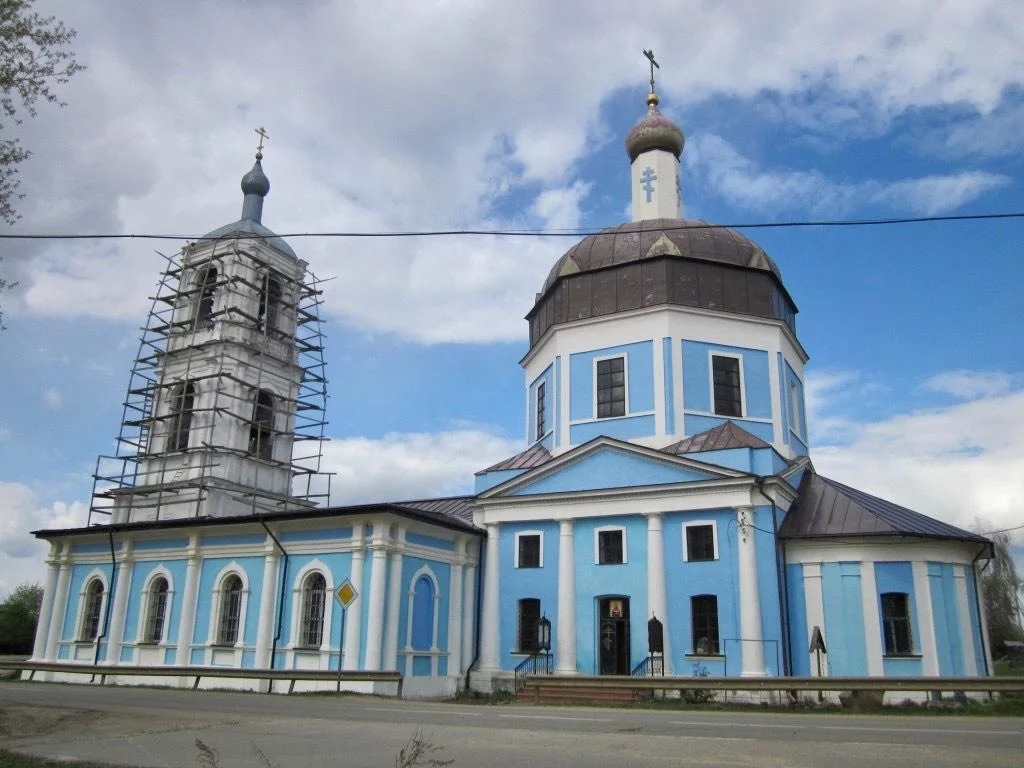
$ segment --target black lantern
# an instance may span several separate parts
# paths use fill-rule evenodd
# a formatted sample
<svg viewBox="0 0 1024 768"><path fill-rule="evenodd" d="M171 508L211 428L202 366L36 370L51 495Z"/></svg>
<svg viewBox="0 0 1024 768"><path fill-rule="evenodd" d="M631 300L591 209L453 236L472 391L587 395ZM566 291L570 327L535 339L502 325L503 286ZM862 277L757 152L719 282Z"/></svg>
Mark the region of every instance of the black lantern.
<svg viewBox="0 0 1024 768"><path fill-rule="evenodd" d="M550 651L551 623L544 615L537 621L537 646L539 651L546 653Z"/></svg>

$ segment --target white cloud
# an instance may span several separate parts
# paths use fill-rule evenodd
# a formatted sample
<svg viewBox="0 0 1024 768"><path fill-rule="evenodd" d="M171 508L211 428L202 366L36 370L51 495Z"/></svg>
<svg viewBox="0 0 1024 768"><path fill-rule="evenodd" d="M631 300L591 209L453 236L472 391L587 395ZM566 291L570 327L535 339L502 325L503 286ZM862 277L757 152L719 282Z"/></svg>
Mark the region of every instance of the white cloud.
<svg viewBox="0 0 1024 768"><path fill-rule="evenodd" d="M898 414L887 419L872 421L867 417L871 409L851 410L852 403L836 396L838 388L820 387L815 395L815 408L844 420L845 432L813 441L812 458L819 473L961 527L969 528L979 519L994 530L1019 525L1024 502L1024 389L1000 390L963 386L973 378L968 372L958 371L934 376L928 382L947 383L946 389L973 398L950 406ZM984 373L974 379L985 382Z"/></svg>
<svg viewBox="0 0 1024 768"><path fill-rule="evenodd" d="M60 410L63 406L63 398L60 392L52 387L43 390L42 397L43 404L50 410Z"/></svg>
<svg viewBox="0 0 1024 768"><path fill-rule="evenodd" d="M331 484L331 503L336 505L383 501L411 500L472 492L474 473L523 449L522 444L479 428L459 428L437 433L389 434L380 439L352 438L334 440L325 444L322 470L336 473Z"/></svg>
<svg viewBox="0 0 1024 768"><path fill-rule="evenodd" d="M20 584L32 582L41 582L45 574L45 557L49 547L31 535L29 531L42 529L79 527L86 524L86 506L80 502L67 503L57 502L47 506L41 502L38 493L24 484L0 481L0 595L4 595Z"/></svg>
<svg viewBox="0 0 1024 768"><path fill-rule="evenodd" d="M721 137L708 134L692 140L689 167L708 179L711 187L730 203L750 210L776 213L792 211L840 215L860 205L881 204L896 210L922 215L936 215L954 210L988 192L1009 184L1012 180L1005 175L976 171L965 171L957 173L891 181L870 179L853 182L834 180L819 171L767 169L740 153Z"/></svg>
<svg viewBox="0 0 1024 768"><path fill-rule="evenodd" d="M922 385L923 389L950 395L960 399L969 400L998 396L1010 391L1014 383L1014 377L1010 374L998 371L983 371L955 370L937 374L925 380Z"/></svg>

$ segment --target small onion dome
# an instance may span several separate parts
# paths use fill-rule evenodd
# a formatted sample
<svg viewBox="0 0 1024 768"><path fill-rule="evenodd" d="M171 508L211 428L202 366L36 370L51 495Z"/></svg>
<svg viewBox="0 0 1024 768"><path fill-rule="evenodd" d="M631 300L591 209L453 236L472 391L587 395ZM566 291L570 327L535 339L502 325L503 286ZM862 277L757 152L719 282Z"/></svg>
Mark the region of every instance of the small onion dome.
<svg viewBox="0 0 1024 768"><path fill-rule="evenodd" d="M250 171L244 175L241 181L241 188L244 195L256 195L262 198L268 194L270 187L269 181L263 171L259 156L258 156L254 165Z"/></svg>
<svg viewBox="0 0 1024 768"><path fill-rule="evenodd" d="M662 150L672 152L678 159L684 148L684 133L672 120L660 113L657 107L659 100L658 96L652 92L647 96L648 110L644 117L634 125L627 135L625 143L631 162L641 153L652 150Z"/></svg>

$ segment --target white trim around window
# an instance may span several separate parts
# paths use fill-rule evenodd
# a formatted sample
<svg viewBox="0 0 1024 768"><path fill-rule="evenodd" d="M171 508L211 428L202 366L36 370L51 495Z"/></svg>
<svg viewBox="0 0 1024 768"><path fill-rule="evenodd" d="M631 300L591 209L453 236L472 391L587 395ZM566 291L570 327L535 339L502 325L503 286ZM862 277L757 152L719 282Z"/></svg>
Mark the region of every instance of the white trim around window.
<svg viewBox="0 0 1024 768"><path fill-rule="evenodd" d="M107 602L110 598L108 577L99 568L95 568L82 580L79 592L76 626L73 642L78 643L94 643L103 631ZM86 630L87 618L86 613L89 589L96 580L101 584L102 590L98 616L97 633L92 637L86 637Z"/></svg>
<svg viewBox="0 0 1024 768"><path fill-rule="evenodd" d="M544 568L544 536L543 531L537 530L518 531L515 535L514 568L522 568L533 569L535 566L520 566L520 538L526 536L536 536L539 540L539 558L537 568Z"/></svg>
<svg viewBox="0 0 1024 768"><path fill-rule="evenodd" d="M139 613L135 643L145 645L166 645L171 619L174 591L174 583L170 572L163 566L158 566L149 573L139 594L139 603L141 607ZM148 636L154 609L152 590L155 580L162 577L167 582L167 589L161 626L160 638L154 641Z"/></svg>
<svg viewBox="0 0 1024 768"><path fill-rule="evenodd" d="M748 409L746 401L746 392L743 354L712 349L708 352L708 379L710 402L709 411L716 416L727 418L738 418L743 419L747 418ZM715 406L714 367L714 357L730 358L738 360L738 370L740 394L740 413L737 417L717 413Z"/></svg>
<svg viewBox="0 0 1024 768"><path fill-rule="evenodd" d="M690 561L688 549L688 538L687 529L694 527L710 526L712 532L713 554L713 560L719 560L719 552L716 520L697 520L684 523L682 527L682 555L684 563ZM693 562L707 562L707 560L696 560Z"/></svg>
<svg viewBox="0 0 1024 768"><path fill-rule="evenodd" d="M625 527L620 525L612 525L598 527L594 529L594 564L601 565L626 564L628 561L627 536ZM603 532L610 532L617 531L621 532L622 558L620 563L600 563L600 534Z"/></svg>
<svg viewBox="0 0 1024 768"><path fill-rule="evenodd" d="M235 561L231 561L219 571L213 582L212 604L209 621L207 644L212 647L226 649L244 647L246 640L246 622L250 591L250 586L247 571ZM233 574L240 578L242 585L241 601L238 618L238 627L236 639L232 645L218 643L223 608L222 597L223 587L228 577Z"/></svg>
<svg viewBox="0 0 1024 768"><path fill-rule="evenodd" d="M629 357L627 351L592 357L592 374L591 383L592 409L591 420L606 420L631 416L629 405ZM598 417L598 380L597 367L599 362L616 359L623 359L623 386L624 394L623 407L624 411L622 415L602 417Z"/></svg>

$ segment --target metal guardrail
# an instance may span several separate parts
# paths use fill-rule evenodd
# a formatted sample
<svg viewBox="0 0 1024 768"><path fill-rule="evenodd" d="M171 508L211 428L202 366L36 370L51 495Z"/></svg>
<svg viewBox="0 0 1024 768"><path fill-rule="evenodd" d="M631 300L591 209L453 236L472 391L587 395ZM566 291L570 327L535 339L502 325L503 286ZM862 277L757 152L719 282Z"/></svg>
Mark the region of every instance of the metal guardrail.
<svg viewBox="0 0 1024 768"><path fill-rule="evenodd" d="M33 679L36 672L49 672L87 674L100 677L100 684L105 685L107 676L139 676L194 677L193 690L197 689L202 678L256 679L269 681L289 680L288 694L293 692L296 681L322 681L335 682L340 686L341 681L394 683L398 686L396 695L400 698L402 693L403 677L398 671L358 671L278 669L248 669L213 667L130 666L102 664L97 665L21 661L17 662L0 662L0 669L29 672L29 680Z"/></svg>
<svg viewBox="0 0 1024 768"><path fill-rule="evenodd" d="M841 691L854 690L877 691L953 691L1024 692L1024 676L1004 677L781 677L684 677L576 676L556 675L534 676L526 677L525 688L579 688L646 690L680 690L777 691Z"/></svg>

